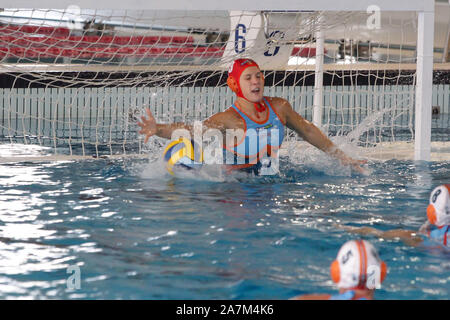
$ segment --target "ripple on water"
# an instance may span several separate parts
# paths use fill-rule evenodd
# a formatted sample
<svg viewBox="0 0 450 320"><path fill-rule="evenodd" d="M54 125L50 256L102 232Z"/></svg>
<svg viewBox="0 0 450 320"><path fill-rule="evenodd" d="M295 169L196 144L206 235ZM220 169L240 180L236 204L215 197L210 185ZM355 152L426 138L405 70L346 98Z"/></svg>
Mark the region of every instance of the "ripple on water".
<svg viewBox="0 0 450 320"><path fill-rule="evenodd" d="M417 230L426 218L425 212L429 193L435 185L443 183L450 175L450 163L423 165L400 161L374 162L369 164L373 174L364 176L339 171L339 167L310 155L310 162L300 155L299 162L282 158L280 175L273 177L235 177L230 181L197 177L178 179L168 176L156 165L149 165L142 161L129 162L104 160L80 162L2 165L0 177L0 298L43 298L112 299L134 297L138 299L155 298L175 299L218 298L288 298L295 293L332 293L337 291L329 277L329 266L341 244L358 236L340 230L337 225L368 226L383 230L397 228ZM406 246L399 239L385 240L368 236L388 265L389 273L378 296L383 299L447 299L449 292L450 269L444 253ZM79 265L82 276L82 288L74 292L67 292L67 267Z"/></svg>

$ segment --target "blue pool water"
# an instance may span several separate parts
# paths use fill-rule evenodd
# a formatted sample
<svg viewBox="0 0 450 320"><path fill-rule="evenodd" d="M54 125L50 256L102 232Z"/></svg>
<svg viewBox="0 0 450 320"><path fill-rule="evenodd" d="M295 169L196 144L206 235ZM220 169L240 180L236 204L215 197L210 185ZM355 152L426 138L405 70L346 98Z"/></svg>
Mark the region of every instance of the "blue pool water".
<svg viewBox="0 0 450 320"><path fill-rule="evenodd" d="M336 289L329 276L329 266L343 242L358 237L338 229L335 224L370 226L384 230L399 228L417 230L425 220L429 194L435 186L450 181L450 162L418 163L407 161L372 162L367 165L372 172L367 176L353 174L342 168L318 164L314 161L298 162L282 158L279 176L257 177L235 177L223 181L203 178L175 179L165 175L157 164L135 159L0 164L0 299L28 298L33 299L285 299L303 293L335 293ZM368 236L388 266L388 276L375 297L379 299L448 299L450 292L450 254L446 250L407 246L399 240L384 240ZM79 288L67 286L76 273L80 276ZM79 268L80 273L72 272L74 266Z"/></svg>

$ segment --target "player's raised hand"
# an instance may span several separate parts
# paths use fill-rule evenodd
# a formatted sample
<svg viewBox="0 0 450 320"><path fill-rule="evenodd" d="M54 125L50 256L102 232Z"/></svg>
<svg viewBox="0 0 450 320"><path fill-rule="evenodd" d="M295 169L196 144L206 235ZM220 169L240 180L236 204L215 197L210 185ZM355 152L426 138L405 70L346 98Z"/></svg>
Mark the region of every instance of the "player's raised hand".
<svg viewBox="0 0 450 320"><path fill-rule="evenodd" d="M139 131L139 134L144 134L145 136L145 143L147 143L149 138L155 134L156 134L157 130L156 121L153 116L149 108L147 108L146 111L148 118L148 119L144 116L141 117L142 122L138 121L137 124L143 129Z"/></svg>

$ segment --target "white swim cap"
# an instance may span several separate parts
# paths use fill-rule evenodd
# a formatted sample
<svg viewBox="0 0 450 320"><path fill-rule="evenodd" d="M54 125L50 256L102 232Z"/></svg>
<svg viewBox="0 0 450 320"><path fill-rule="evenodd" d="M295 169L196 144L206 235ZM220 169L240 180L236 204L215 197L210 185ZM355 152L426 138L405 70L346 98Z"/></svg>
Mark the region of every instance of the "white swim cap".
<svg viewBox="0 0 450 320"><path fill-rule="evenodd" d="M385 277L387 272L386 264L380 259L377 251L372 244L364 240L353 240L345 243L339 251L336 259L331 265L331 274L332 280L336 283L339 288L346 289L366 289L364 288L373 289L379 288Z"/></svg>
<svg viewBox="0 0 450 320"><path fill-rule="evenodd" d="M427 215L429 222L439 227L450 224L450 184L447 184L439 186L433 190L430 196L429 205L427 209Z"/></svg>

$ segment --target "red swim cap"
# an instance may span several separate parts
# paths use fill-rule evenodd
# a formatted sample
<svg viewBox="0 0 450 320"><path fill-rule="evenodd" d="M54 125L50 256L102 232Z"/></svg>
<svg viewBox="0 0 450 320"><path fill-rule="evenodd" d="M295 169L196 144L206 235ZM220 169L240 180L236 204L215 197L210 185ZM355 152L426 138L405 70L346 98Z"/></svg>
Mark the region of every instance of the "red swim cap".
<svg viewBox="0 0 450 320"><path fill-rule="evenodd" d="M254 66L260 69L258 64L254 60L250 59L241 59L243 58L235 60L229 69L228 74L227 84L233 92L235 92L237 96L242 98L248 101L243 95L240 85L240 78L243 71L249 67L253 67ZM260 103L255 103L255 108L260 112L265 110L264 104Z"/></svg>

